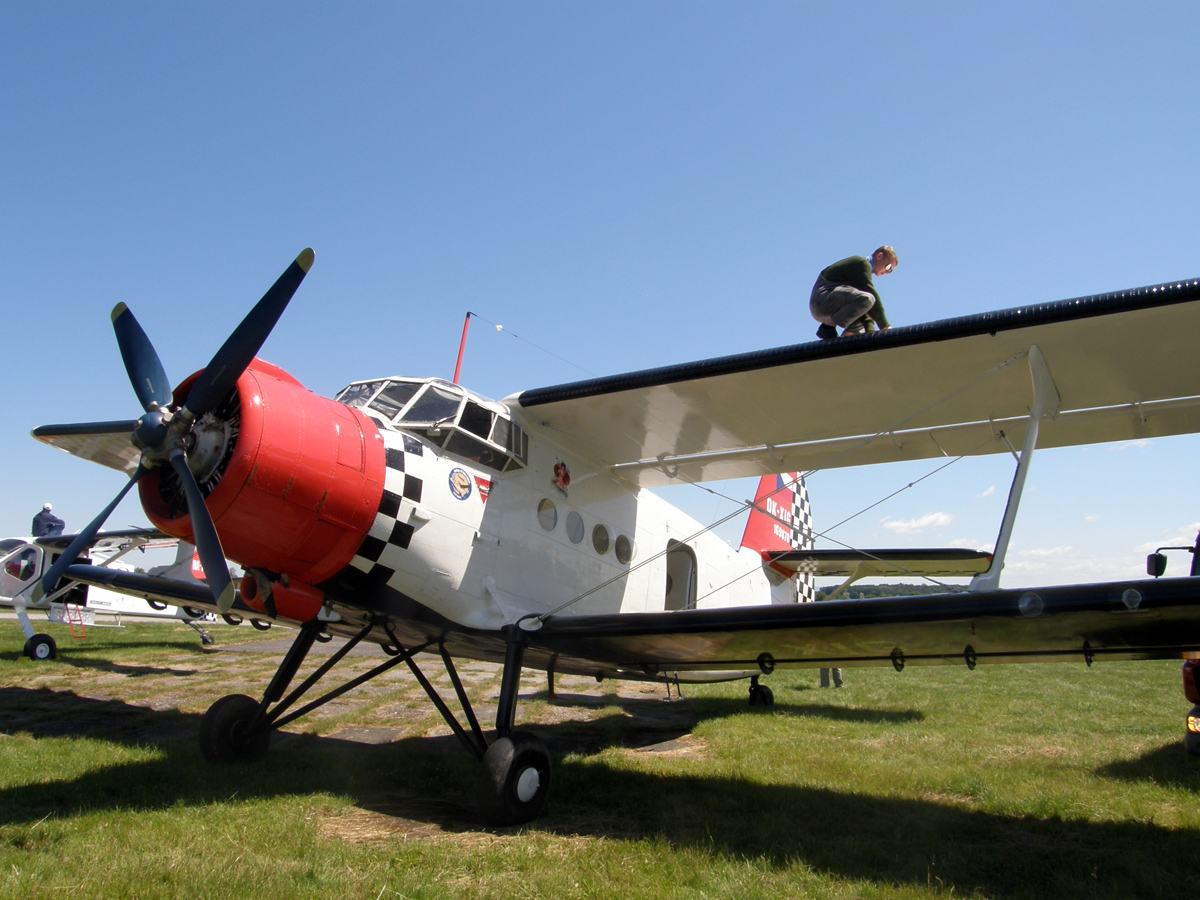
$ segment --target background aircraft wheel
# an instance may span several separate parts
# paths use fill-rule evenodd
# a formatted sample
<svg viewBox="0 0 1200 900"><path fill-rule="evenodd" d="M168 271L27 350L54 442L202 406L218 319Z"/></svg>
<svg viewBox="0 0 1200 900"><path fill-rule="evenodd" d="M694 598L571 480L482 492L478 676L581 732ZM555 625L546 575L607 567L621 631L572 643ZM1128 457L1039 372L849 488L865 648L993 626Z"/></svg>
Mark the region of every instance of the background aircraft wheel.
<svg viewBox="0 0 1200 900"><path fill-rule="evenodd" d="M252 618L250 621L252 626L256 629L262 631L267 631L272 627L272 623L268 622L264 622L260 620Z"/></svg>
<svg viewBox="0 0 1200 900"><path fill-rule="evenodd" d="M168 604L164 602L148 599L147 604L153 609L160 611L167 610Z"/></svg>
<svg viewBox="0 0 1200 900"><path fill-rule="evenodd" d="M316 635L316 641L322 643L329 643L332 639L332 635L324 632Z"/></svg>
<svg viewBox="0 0 1200 900"><path fill-rule="evenodd" d="M199 738L201 752L208 761L221 763L250 762L261 757L267 751L270 741L270 730L263 729L250 733L247 728L257 712L260 705L258 701L246 695L227 695L214 703L206 712L201 722Z"/></svg>
<svg viewBox="0 0 1200 900"><path fill-rule="evenodd" d="M749 704L752 706L759 706L768 707L773 706L774 700L773 693L770 688L764 685L752 685L749 692Z"/></svg>
<svg viewBox="0 0 1200 900"><path fill-rule="evenodd" d="M205 614L204 610L189 606L182 606L181 608L185 614L192 618L202 618Z"/></svg>
<svg viewBox="0 0 1200 900"><path fill-rule="evenodd" d="M56 659L57 654L57 644L51 636L44 634L36 634L24 644L24 654L32 660L37 661Z"/></svg>
<svg viewBox="0 0 1200 900"><path fill-rule="evenodd" d="M545 802L550 786L551 764L549 753L541 740L529 733L515 732L497 740L488 748L481 765L479 784L479 800L481 811L489 824L500 826L520 824L531 820L539 813Z"/></svg>
<svg viewBox="0 0 1200 900"><path fill-rule="evenodd" d="M232 626L238 626L244 621L242 617L235 614L225 614L221 616L226 623Z"/></svg>

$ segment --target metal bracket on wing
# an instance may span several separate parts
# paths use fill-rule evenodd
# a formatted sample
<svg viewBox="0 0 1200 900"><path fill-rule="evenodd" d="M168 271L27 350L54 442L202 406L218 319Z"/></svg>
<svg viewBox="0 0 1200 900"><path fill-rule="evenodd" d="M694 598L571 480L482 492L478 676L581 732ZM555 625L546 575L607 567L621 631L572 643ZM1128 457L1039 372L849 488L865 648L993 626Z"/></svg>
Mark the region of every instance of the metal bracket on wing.
<svg viewBox="0 0 1200 900"><path fill-rule="evenodd" d="M992 562L988 570L974 577L968 587L968 591L985 591L998 589L1000 576L1009 544L1026 478L1036 445L1042 417L1047 415L1056 419L1060 407L1061 399L1042 353L1037 345L1032 345L1028 352L1028 360L1032 378L1034 401L1030 413L1025 440L1012 483Z"/></svg>
<svg viewBox="0 0 1200 900"><path fill-rule="evenodd" d="M825 600L831 600L835 599L840 595L851 585L869 573L866 569L865 562L860 562L854 568L847 579L833 591L825 597Z"/></svg>

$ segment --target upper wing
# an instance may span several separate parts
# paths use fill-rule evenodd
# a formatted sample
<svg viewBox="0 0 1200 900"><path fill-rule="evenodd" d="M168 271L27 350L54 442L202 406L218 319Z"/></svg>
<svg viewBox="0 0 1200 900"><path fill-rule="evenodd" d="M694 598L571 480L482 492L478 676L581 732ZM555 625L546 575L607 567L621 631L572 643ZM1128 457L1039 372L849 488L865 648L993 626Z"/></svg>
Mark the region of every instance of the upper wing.
<svg viewBox="0 0 1200 900"><path fill-rule="evenodd" d="M1046 362L1060 401L1051 419L1042 423L1038 446L1066 446L1200 431L1200 354L1195 353L1194 336L1200 332L1200 280L1189 281L905 327L856 338L804 344L528 391L510 399L526 427L643 486L934 457L1002 452L1023 442L1033 395L1027 353L1036 344Z"/></svg>
<svg viewBox="0 0 1200 900"><path fill-rule="evenodd" d="M106 545L119 546L130 544L139 545L146 545L163 541L174 545L178 540L156 529L139 527L96 533L85 549ZM60 552L66 550L78 535L70 534L35 538L36 543L51 550Z"/></svg>
<svg viewBox="0 0 1200 900"><path fill-rule="evenodd" d="M64 451L123 472L131 476L138 466L141 451L131 443L130 437L137 425L136 420L40 426L32 431L33 437Z"/></svg>

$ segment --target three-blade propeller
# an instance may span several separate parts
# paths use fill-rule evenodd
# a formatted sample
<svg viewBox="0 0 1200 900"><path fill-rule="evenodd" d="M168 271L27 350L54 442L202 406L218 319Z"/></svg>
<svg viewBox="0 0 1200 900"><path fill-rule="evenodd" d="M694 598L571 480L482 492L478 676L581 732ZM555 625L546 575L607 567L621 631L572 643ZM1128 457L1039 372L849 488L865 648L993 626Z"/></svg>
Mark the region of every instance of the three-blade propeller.
<svg viewBox="0 0 1200 900"><path fill-rule="evenodd" d="M226 614L232 606L234 591L219 538L200 488L187 462L188 439L196 420L219 405L236 385L238 379L261 348L311 266L314 256L312 249L305 249L266 293L225 342L191 387L185 404L180 409L171 409L172 391L163 366L147 335L125 303L119 303L112 312L113 325L125 367L145 414L138 421L131 440L143 452L137 470L112 502L87 526L43 576L35 600L51 590L89 544L113 510L135 484L147 471L166 462L176 471L185 493L195 541L208 584L220 611Z"/></svg>

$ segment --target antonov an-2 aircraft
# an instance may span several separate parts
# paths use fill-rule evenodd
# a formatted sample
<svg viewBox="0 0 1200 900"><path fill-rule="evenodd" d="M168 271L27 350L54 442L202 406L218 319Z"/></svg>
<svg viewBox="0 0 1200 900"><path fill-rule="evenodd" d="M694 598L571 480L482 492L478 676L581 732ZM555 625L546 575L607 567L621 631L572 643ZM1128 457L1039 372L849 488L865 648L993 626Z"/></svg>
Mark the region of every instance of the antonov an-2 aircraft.
<svg viewBox="0 0 1200 900"><path fill-rule="evenodd" d="M1200 281L1163 285L967 317L526 391L498 403L442 380L395 377L353 383L332 400L315 395L257 353L314 260L306 249L269 290L208 364L172 390L155 350L127 306L118 304L112 318L124 363L144 412L139 420L39 427L34 437L129 474L127 485L79 538L81 547L133 485L154 527L197 545L210 577L208 588L74 564L78 548L68 548L42 578L47 593L62 577L224 613L236 600L221 555L246 567L236 601L272 619L299 623L299 633L260 700L236 694L217 700L204 716L199 743L210 761L252 760L266 751L271 733L322 702L403 662L481 767L480 806L494 824L527 822L544 806L552 760L541 741L513 724L522 667L611 678L695 680L751 676L751 702L771 702L761 677L787 667L997 663L1054 660L1178 658L1200 653L1200 581L1189 577L1003 591L998 583L1016 508L1034 449L1200 431ZM795 511L794 472L998 451L1020 459L994 554L862 551L859 561L878 573L975 574L967 591L931 597L797 603L797 573L849 571L845 554L808 550ZM755 500L749 549L734 550L647 489L658 485L772 475ZM455 658L498 661L503 675L494 731L481 728L454 666ZM391 659L299 709L295 703L359 641L376 641ZM419 651L441 654L462 711L456 715L433 688L413 657ZM314 641L332 632L350 640L294 690L287 690ZM1188 696L1200 701L1185 665Z"/></svg>

